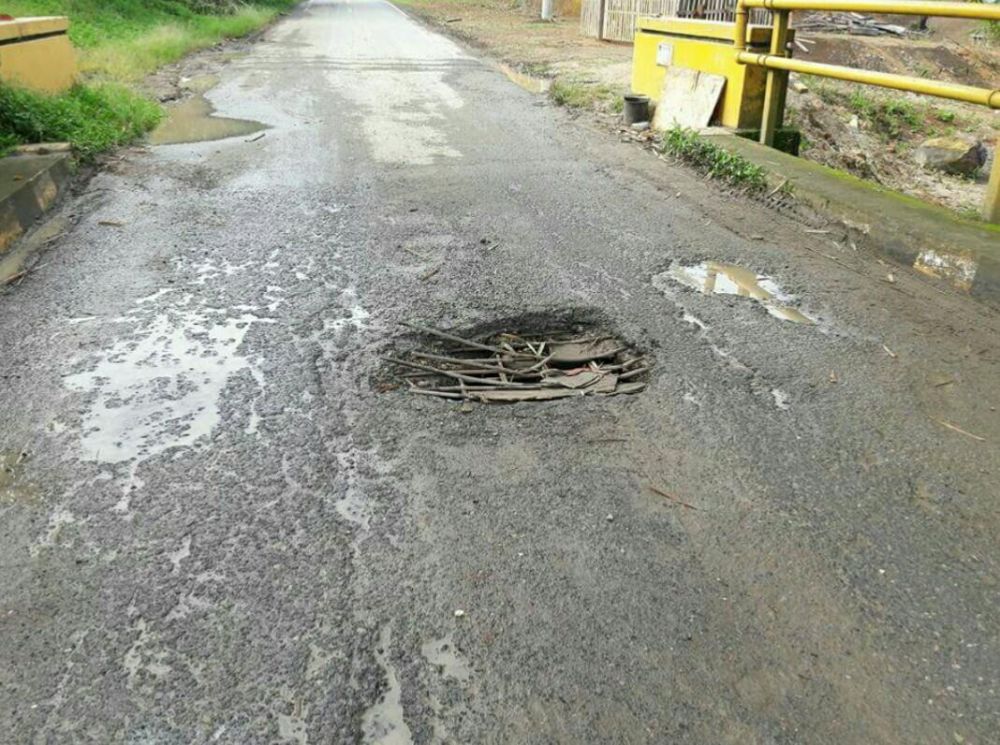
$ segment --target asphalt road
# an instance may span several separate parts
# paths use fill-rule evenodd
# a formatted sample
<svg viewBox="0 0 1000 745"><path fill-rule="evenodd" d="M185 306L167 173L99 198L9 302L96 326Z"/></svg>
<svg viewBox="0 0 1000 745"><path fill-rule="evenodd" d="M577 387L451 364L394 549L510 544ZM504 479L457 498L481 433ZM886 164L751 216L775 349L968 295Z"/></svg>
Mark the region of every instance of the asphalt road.
<svg viewBox="0 0 1000 745"><path fill-rule="evenodd" d="M264 123L266 134L129 151L83 187L53 217L63 234L24 281L0 294L0 741L12 743L943 743L992 743L1000 730L998 566L998 313L820 232L734 197L513 85L496 68L382 1L312 1L272 28L260 42L222 67L208 98L222 115ZM406 319L464 331L591 323L647 350L657 361L647 390L639 395L472 408L388 389L384 356L419 341L397 325ZM749 298L700 294L664 276L675 263L727 261L771 277L816 324L783 321Z"/></svg>

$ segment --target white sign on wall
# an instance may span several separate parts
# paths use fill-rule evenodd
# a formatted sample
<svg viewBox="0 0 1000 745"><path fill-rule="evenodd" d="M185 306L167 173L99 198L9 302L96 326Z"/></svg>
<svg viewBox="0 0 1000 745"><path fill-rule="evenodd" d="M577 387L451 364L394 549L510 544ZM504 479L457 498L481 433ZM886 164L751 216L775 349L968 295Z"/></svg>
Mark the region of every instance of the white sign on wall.
<svg viewBox="0 0 1000 745"><path fill-rule="evenodd" d="M657 65L667 67L672 64L673 51L674 49L673 45L668 43L660 43L657 48L656 63Z"/></svg>

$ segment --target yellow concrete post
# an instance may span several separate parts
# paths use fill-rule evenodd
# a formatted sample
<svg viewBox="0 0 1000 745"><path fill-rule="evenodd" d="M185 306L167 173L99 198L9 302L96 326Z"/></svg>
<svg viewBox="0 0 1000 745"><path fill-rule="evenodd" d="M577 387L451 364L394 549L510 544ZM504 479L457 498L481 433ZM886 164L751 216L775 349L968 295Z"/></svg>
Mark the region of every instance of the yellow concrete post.
<svg viewBox="0 0 1000 745"><path fill-rule="evenodd" d="M1000 223L1000 137L998 137L996 143L993 162L990 179L981 213L984 220L993 223Z"/></svg>
<svg viewBox="0 0 1000 745"><path fill-rule="evenodd" d="M76 72L74 51L67 34L69 23L66 17L42 17L38 18L26 18L0 22L0 81L48 93L58 93L72 86Z"/></svg>
<svg viewBox="0 0 1000 745"><path fill-rule="evenodd" d="M777 130L782 124L789 72L781 70L768 69L760 138L760 143L773 148ZM789 21L789 11L776 11L773 15L773 26L770 49L771 55L786 57Z"/></svg>

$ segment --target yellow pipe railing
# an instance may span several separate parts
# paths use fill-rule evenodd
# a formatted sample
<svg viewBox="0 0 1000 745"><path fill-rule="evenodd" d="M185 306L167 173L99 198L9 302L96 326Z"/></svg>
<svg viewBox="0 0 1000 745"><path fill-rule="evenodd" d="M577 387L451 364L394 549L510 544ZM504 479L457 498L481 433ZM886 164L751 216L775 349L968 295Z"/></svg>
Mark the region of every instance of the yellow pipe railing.
<svg viewBox="0 0 1000 745"><path fill-rule="evenodd" d="M1000 20L1000 7L977 3L951 2L938 2L934 0L744 0L738 4L746 8L760 8L777 11L809 10L813 11L844 12L901 15L931 16L985 20Z"/></svg>
<svg viewBox="0 0 1000 745"><path fill-rule="evenodd" d="M744 64L751 64L773 69L802 73L934 96L1000 109L1000 89L985 89L972 86L936 81L921 78L859 69L795 59L774 54L766 54L743 51L737 54L738 61Z"/></svg>
<svg viewBox="0 0 1000 745"><path fill-rule="evenodd" d="M734 35L734 45L738 62L767 68L767 78L764 112L761 129L761 143L773 145L775 134L782 121L783 107L776 102L784 102L788 72L796 72L923 94L1000 109L1000 89L988 89L909 76L892 74L793 59L788 56L784 41L791 11L801 10L950 17L1000 22L1000 5L919 0L737 0ZM771 54L750 53L746 49L746 41L749 9L760 8L772 11L774 18ZM986 220L1000 223L1000 188L991 186L1000 182L1000 141L996 153L990 186L982 213Z"/></svg>

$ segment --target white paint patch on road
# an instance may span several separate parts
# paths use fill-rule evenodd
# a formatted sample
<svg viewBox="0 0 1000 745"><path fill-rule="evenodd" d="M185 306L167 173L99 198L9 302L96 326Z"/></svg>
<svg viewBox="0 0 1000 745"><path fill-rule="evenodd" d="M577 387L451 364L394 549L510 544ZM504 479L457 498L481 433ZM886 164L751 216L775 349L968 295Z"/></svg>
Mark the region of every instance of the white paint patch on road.
<svg viewBox="0 0 1000 745"><path fill-rule="evenodd" d="M219 422L222 393L231 376L247 369L261 385L261 374L239 350L252 323L270 322L247 313L234 317L213 317L219 311L181 307L162 310L140 325L135 333L122 337L108 349L98 353L86 370L66 377L65 386L88 396L81 428L82 459L103 463L133 462L133 470L141 462L171 448L192 446L198 439L209 435Z"/></svg>
<svg viewBox="0 0 1000 745"><path fill-rule="evenodd" d="M401 703L401 688L397 673L389 659L389 653L391 642L391 629L386 625L380 632L379 651L376 652L376 658L387 679L388 687L381 700L370 706L364 714L362 722L363 738L364 745L412 745L412 734L404 719L404 714Z"/></svg>

